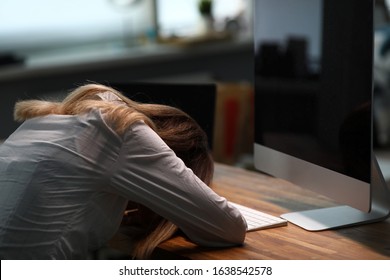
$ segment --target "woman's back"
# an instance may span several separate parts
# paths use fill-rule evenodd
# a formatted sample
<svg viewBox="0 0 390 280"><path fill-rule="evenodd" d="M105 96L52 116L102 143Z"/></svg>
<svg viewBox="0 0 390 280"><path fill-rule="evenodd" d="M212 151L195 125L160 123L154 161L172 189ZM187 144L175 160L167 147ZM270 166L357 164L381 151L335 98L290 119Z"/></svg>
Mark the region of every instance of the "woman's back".
<svg viewBox="0 0 390 280"><path fill-rule="evenodd" d="M71 259L86 258L88 252L97 249L110 239L118 229L128 202L136 207L133 211L143 222L134 224L134 248L130 248L137 258L147 258L154 248L173 234L178 227L195 243L206 246L229 246L241 244L245 239L246 223L237 209L228 204L227 200L213 192L208 185L212 179L213 163L207 148L207 139L199 126L183 112L177 109L159 105L145 105L137 104L109 88L96 85L87 85L76 90L61 103L36 101L19 102L15 108L15 118L25 122L0 147L0 259Z"/></svg>
<svg viewBox="0 0 390 280"><path fill-rule="evenodd" d="M68 258L85 258L89 249L98 247L114 234L120 222L127 200L110 192L108 179L109 169L116 161L122 140L103 122L98 110L88 114L79 116L51 115L31 119L25 122L0 148L0 257L13 258L53 258L57 259Z"/></svg>

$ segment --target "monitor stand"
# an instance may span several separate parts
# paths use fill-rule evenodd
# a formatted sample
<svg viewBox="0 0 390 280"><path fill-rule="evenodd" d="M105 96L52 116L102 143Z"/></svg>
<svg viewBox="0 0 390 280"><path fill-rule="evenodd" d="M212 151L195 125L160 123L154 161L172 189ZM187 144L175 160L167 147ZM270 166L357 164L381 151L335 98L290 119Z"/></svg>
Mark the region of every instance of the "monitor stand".
<svg viewBox="0 0 390 280"><path fill-rule="evenodd" d="M348 206L340 206L289 213L281 215L281 217L296 225L310 231L318 231L343 227L380 221L390 217L390 191L383 177L382 173L374 155L372 162L371 191L371 210L367 213Z"/></svg>

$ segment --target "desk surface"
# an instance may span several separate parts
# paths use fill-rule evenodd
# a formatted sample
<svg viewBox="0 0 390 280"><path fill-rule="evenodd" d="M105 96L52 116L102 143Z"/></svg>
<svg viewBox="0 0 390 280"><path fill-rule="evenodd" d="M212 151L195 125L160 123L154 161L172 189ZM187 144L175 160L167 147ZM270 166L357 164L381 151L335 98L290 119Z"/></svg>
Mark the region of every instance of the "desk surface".
<svg viewBox="0 0 390 280"><path fill-rule="evenodd" d="M181 236L174 237L160 245L155 255L159 258L180 259L230 259L234 260L247 259L269 259L273 260L282 259L286 260L291 259L299 260L320 259L390 259L390 218L386 221L341 229L316 232L310 232L290 223L284 227L263 230L247 233L246 240L244 246L223 249L203 248L193 244ZM280 179L270 177L257 172L253 172L225 165L216 164L213 188L216 192L230 200L277 216L286 212L305 210L334 205L325 198Z"/></svg>

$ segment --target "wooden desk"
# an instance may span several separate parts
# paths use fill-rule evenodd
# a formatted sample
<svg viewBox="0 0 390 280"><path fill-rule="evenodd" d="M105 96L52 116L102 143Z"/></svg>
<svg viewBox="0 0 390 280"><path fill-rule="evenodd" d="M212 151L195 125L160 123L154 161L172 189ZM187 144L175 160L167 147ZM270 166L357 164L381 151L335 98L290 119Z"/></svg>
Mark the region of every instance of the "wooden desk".
<svg viewBox="0 0 390 280"><path fill-rule="evenodd" d="M188 241L183 236L178 236L160 245L155 255L156 258L182 259L229 259L236 260L259 259L283 260L292 259L298 260L321 259L390 259L390 219L382 222L336 230L330 230L318 232L310 232L289 223L288 226L252 232L248 232L244 246L223 249L207 248L202 248ZM330 201L320 196L280 179L270 177L257 172L253 172L225 165L216 164L213 187L216 192L230 200L277 216L286 212L304 210L334 205Z"/></svg>
<svg viewBox="0 0 390 280"><path fill-rule="evenodd" d="M179 236L162 244L160 248L176 255L192 259L390 259L390 219L382 222L355 227L317 232L309 232L290 223L285 227L264 230L247 233L245 244L241 247L222 249L201 248ZM234 202L237 202L273 215L279 215L286 212L304 210L320 207L333 206L331 202L323 197L291 184L283 180L270 177L256 172L252 172L230 166L217 164L216 167L213 188L219 194Z"/></svg>

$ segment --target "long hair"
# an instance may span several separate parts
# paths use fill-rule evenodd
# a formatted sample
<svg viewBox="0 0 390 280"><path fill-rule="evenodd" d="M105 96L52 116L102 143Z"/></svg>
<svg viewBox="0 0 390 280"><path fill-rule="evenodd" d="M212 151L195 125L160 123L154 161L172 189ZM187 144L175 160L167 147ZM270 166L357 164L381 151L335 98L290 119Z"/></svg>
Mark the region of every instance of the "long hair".
<svg viewBox="0 0 390 280"><path fill-rule="evenodd" d="M128 98L118 91L110 87L98 84L88 84L74 89L62 102L55 102L40 100L29 100L16 102L14 112L14 120L23 121L30 118L51 114L74 115L86 113L91 110L98 109L104 112L105 119L119 135L123 135L127 128L137 121L143 121L154 130L185 164L189 168L208 186L211 182L214 170L213 161L208 146L207 136L197 123L188 115L179 109L164 105L138 103ZM133 258L146 259L160 243L168 239L177 231L177 227L169 221L141 205L137 205L135 214L138 220L141 219L145 225L142 231L132 236L135 244L131 250ZM96 95L105 92L111 92L124 102L118 103L104 101ZM134 207L133 203L129 201L129 206Z"/></svg>

